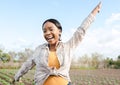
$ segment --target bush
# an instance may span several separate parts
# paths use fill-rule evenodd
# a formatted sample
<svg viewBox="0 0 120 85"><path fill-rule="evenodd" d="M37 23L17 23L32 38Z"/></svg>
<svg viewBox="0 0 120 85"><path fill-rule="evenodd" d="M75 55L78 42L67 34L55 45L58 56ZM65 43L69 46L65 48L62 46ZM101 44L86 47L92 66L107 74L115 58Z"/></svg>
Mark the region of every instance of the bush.
<svg viewBox="0 0 120 85"><path fill-rule="evenodd" d="M16 63L12 62L5 62L7 63L0 62L0 69L15 69L20 68L21 64L17 62Z"/></svg>

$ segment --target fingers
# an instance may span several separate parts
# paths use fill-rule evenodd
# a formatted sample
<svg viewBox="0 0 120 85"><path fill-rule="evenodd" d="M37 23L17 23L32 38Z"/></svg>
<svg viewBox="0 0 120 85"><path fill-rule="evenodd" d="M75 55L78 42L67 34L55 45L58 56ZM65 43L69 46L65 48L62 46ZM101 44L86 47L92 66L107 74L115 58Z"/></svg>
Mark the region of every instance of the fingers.
<svg viewBox="0 0 120 85"><path fill-rule="evenodd" d="M13 79L10 83L10 85L16 85L16 84L15 81L16 83L15 79ZM21 78L16 82L23 83L22 79Z"/></svg>
<svg viewBox="0 0 120 85"><path fill-rule="evenodd" d="M101 6L101 2L99 2L97 6L92 10L92 13L95 17L96 14L100 12Z"/></svg>
<svg viewBox="0 0 120 85"><path fill-rule="evenodd" d="M97 6L98 12L99 14L102 4L100 1L98 5Z"/></svg>

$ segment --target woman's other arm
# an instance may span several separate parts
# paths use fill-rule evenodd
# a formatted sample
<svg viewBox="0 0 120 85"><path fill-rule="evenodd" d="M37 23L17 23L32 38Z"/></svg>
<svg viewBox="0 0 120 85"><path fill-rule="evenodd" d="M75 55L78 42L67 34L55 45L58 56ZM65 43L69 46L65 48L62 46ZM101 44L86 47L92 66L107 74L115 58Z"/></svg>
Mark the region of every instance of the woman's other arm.
<svg viewBox="0 0 120 85"><path fill-rule="evenodd" d="M66 42L68 47L73 48L75 48L77 46L79 46L77 45L81 42L85 35L87 30L91 24L94 20L97 13L99 13L101 6L101 1L92 11L88 16L86 19L85 17L85 19L82 23L78 28L71 39L67 42Z"/></svg>

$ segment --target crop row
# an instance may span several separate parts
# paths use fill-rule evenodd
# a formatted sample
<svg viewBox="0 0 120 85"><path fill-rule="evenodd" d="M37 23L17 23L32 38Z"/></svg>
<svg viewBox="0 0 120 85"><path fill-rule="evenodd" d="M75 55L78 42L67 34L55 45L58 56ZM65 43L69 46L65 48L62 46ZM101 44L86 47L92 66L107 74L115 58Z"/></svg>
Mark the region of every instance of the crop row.
<svg viewBox="0 0 120 85"><path fill-rule="evenodd" d="M116 70L112 69L110 70L106 69L108 70L73 70L70 72L71 76L70 74L71 78L72 82L73 80L73 85L120 85L120 73L119 75L120 71L120 70Z"/></svg>
<svg viewBox="0 0 120 85"><path fill-rule="evenodd" d="M1 69L0 72L0 85L11 85L12 79L13 81L14 74L15 74L17 70L13 69ZM32 72L27 75L23 76L21 80L23 82L15 82L15 85L34 85L33 79L31 77L27 77L32 73L33 74ZM31 76L32 76L32 75L31 74Z"/></svg>
<svg viewBox="0 0 120 85"><path fill-rule="evenodd" d="M120 85L120 70L111 69L101 70L85 70L74 69L70 70L70 76L72 81L72 85ZM13 69L0 69L0 85L10 85L10 82L12 82L13 77L17 70ZM32 70L30 71L22 77L21 81L23 82L16 82L15 85L34 85L34 70Z"/></svg>

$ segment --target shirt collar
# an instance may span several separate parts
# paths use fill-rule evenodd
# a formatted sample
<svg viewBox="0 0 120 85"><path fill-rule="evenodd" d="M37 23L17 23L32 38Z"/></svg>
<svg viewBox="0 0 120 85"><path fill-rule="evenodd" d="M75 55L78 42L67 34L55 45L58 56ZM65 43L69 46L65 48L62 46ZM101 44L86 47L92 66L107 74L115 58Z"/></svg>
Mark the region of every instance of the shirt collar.
<svg viewBox="0 0 120 85"><path fill-rule="evenodd" d="M47 43L45 43L42 48L49 48L49 44ZM60 45L61 41L58 41L56 44L56 48Z"/></svg>

